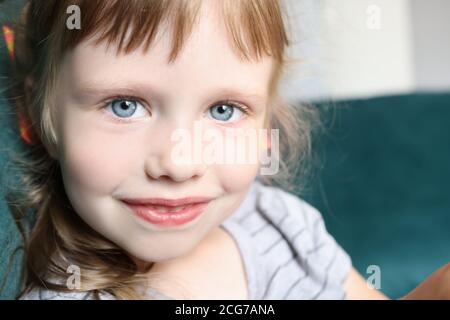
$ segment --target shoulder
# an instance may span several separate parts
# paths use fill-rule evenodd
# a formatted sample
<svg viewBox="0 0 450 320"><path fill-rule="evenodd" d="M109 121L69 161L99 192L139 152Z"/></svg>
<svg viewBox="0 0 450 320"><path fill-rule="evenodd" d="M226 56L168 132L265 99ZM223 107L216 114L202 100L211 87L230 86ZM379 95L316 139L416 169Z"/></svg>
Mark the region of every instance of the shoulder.
<svg viewBox="0 0 450 320"><path fill-rule="evenodd" d="M262 289L260 298L288 299L337 298L344 298L345 294L342 289L342 284L348 276L351 269L351 259L327 231L323 218L319 211L309 204L295 195L277 187L269 186L258 182L252 190L254 194L253 210L247 210L246 214L235 220L239 226L241 231L246 233L257 253L253 264L258 264L257 271L261 284Z"/></svg>
<svg viewBox="0 0 450 320"><path fill-rule="evenodd" d="M321 214L316 208L297 196L278 187L274 186L266 185L257 180L251 190L252 195L247 197L252 201L251 206L253 210L247 210L247 214L240 219L240 222L247 220L259 220L263 221L260 225L270 225L274 227L279 231L283 231L304 229L308 235L315 236L315 232L320 230L320 227L324 227L324 221ZM248 203L246 208L250 207Z"/></svg>

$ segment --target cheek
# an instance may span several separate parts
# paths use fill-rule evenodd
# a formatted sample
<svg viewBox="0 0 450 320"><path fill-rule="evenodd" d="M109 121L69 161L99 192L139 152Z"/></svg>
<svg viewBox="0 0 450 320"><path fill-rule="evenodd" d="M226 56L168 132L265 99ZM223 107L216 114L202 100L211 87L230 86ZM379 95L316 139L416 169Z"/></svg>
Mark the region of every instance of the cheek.
<svg viewBox="0 0 450 320"><path fill-rule="evenodd" d="M132 161L138 157L132 154L133 153L128 143L127 148L124 141L118 140L89 125L79 121L75 127L70 122L64 127L61 152L60 156L64 179L71 184L75 186L81 187L86 191L101 194L109 193L129 174L129 170L133 167Z"/></svg>
<svg viewBox="0 0 450 320"><path fill-rule="evenodd" d="M254 164L238 165L227 165L217 165L215 171L222 183L223 188L230 193L239 192L247 188L254 180L258 173L259 166Z"/></svg>
<svg viewBox="0 0 450 320"><path fill-rule="evenodd" d="M265 131L263 128L263 123L262 118L252 121L248 121L245 126L240 127L244 131L233 130L228 132L222 131L220 134L221 138L219 143L215 144L212 150L219 154L218 158L221 162L214 164L212 170L220 181L224 189L229 193L233 193L240 192L248 187L254 180L259 173L260 165L259 163L261 152L266 151L267 144Z"/></svg>

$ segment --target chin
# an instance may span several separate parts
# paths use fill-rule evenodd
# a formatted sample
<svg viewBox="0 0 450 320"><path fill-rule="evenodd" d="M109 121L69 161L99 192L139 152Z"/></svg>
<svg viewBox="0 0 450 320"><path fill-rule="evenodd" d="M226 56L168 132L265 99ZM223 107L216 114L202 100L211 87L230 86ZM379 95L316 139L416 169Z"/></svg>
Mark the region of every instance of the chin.
<svg viewBox="0 0 450 320"><path fill-rule="evenodd" d="M162 262L184 256L190 252L197 244L184 241L180 241L180 243L174 244L170 244L164 245L161 241L156 245L150 245L143 247L142 246L136 247L129 247L127 246L123 247L125 251L132 256L137 258L142 261L149 262Z"/></svg>

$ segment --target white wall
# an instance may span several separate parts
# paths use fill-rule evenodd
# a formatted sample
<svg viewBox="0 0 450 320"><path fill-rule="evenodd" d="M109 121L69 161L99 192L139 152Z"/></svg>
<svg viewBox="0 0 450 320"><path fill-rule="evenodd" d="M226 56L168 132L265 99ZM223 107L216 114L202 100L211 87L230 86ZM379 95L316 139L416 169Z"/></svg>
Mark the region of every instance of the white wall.
<svg viewBox="0 0 450 320"><path fill-rule="evenodd" d="M291 42L291 46L288 53L291 58L296 59L301 59L301 61L290 68L288 76L285 79L282 89L285 96L293 100L304 99L327 96L328 92L326 81L326 71L323 56L323 51L324 53L321 21L322 7L321 0L286 0L281 3L286 4L289 22L289 24L292 28L289 32Z"/></svg>
<svg viewBox="0 0 450 320"><path fill-rule="evenodd" d="M414 89L414 67L411 38L409 0L324 0L323 5L323 35L326 45L325 59L324 63L327 67L326 77L328 82L329 93L334 97L360 96L401 93L408 92Z"/></svg>
<svg viewBox="0 0 450 320"><path fill-rule="evenodd" d="M289 14L295 27L293 35L297 42L291 54L304 60L286 80L283 89L287 97L295 99L336 98L350 98L411 92L415 87L415 73L412 44L410 1L406 0L288 0L290 8Z"/></svg>
<svg viewBox="0 0 450 320"><path fill-rule="evenodd" d="M413 52L416 80L416 85L418 90L428 90L432 91L441 90L450 90L450 0L411 0L412 32L414 36L414 43Z"/></svg>

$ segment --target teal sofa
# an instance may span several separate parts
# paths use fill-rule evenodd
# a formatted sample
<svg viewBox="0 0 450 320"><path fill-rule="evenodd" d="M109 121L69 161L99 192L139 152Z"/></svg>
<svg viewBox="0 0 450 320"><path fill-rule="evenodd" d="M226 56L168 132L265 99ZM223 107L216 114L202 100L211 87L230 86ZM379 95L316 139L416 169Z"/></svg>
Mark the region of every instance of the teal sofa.
<svg viewBox="0 0 450 320"><path fill-rule="evenodd" d="M316 171L308 188L299 193L322 212L328 228L338 241L352 256L354 265L364 276L369 277L368 267L374 265L379 267L381 272L381 290L393 298L401 297L413 288L433 271L450 261L450 93L418 93L408 95L388 96L362 100L341 101L330 107L325 102L317 106L327 110L324 123L329 128L316 145L317 159Z"/></svg>
<svg viewBox="0 0 450 320"><path fill-rule="evenodd" d="M8 0L0 3L0 299L13 299L17 295L20 284L20 274L22 270L22 259L23 253L21 249L22 241L20 234L6 204L5 197L7 188L15 184L17 180L17 176L20 172L11 166L11 152L21 152L25 150L24 146L19 137L15 120L11 114L10 104L5 91L7 87L10 64L10 58L9 58L3 36L2 27L4 22L14 20L17 16L23 1Z"/></svg>

